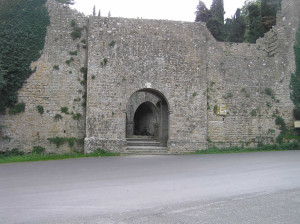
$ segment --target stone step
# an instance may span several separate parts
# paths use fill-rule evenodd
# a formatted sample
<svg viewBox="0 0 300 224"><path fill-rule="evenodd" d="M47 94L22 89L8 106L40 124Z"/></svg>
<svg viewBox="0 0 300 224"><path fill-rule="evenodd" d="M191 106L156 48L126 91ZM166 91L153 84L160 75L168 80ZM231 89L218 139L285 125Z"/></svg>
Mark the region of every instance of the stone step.
<svg viewBox="0 0 300 224"><path fill-rule="evenodd" d="M127 140L126 138L127 142L136 142L138 141L151 142L149 141L154 142L158 142L158 139L154 138L127 138Z"/></svg>
<svg viewBox="0 0 300 224"><path fill-rule="evenodd" d="M160 146L160 142L156 141L127 141L127 146L155 146L159 147Z"/></svg>
<svg viewBox="0 0 300 224"><path fill-rule="evenodd" d="M121 154L122 155L167 155L168 153L168 151L166 147L144 146L128 146L124 153L123 151Z"/></svg>

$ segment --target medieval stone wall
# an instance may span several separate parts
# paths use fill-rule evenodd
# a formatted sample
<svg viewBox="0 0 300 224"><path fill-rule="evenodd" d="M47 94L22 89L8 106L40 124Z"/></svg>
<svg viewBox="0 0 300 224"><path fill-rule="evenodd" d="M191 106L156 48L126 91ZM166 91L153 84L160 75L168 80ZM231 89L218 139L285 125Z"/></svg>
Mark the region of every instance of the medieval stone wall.
<svg viewBox="0 0 300 224"><path fill-rule="evenodd" d="M88 20L85 16L57 3L53 0L49 0L47 3L51 20L47 30L45 46L40 59L32 64L32 68L36 67L36 71L27 81L19 92L19 102L24 102L26 106L25 112L18 115L1 115L0 122L2 129L2 135L5 139L0 140L0 150L2 151L14 148L18 148L25 151L31 151L34 146L41 146L46 148L48 152L62 152L70 150L69 144L65 144L57 149L56 144L52 144L46 139L58 137L83 139L85 135L85 107L82 107L82 96L85 91L85 87L80 84L80 80L83 80L83 75L80 71L81 67L86 67L86 50L81 46L85 45L80 41L87 38L86 29L82 30L82 35L81 39L73 40L70 34L73 29L71 25L72 20L76 21L77 25L80 27L86 26ZM74 120L71 114L65 114L61 112L61 107L66 107L70 113L81 114L80 120ZM44 114L39 114L36 108L39 105L44 107ZM83 151L83 144L73 146L78 150ZM56 114L60 114L62 119L54 119ZM77 55L70 55L71 50L73 52L77 51ZM69 66L66 61L71 59Z"/></svg>
<svg viewBox="0 0 300 224"><path fill-rule="evenodd" d="M170 152L183 152L206 148L210 146L229 146L234 145L253 146L260 142L273 143L280 132L279 127L275 125L275 116L282 116L291 128L293 120L292 113L293 105L290 99L290 74L295 71L293 46L299 21L300 5L299 0L282 0L282 9L277 18L277 25L255 44L220 43L213 38L203 23L197 23L119 18L86 17L52 0L48 0L47 4L51 18L51 23L47 30L46 43L41 58L31 66L38 68L19 92L19 101L26 104L26 112L19 115L1 115L0 120L1 131L0 150L4 151L15 147L25 151L31 151L33 146L39 145L44 147L50 152L61 152L73 149L66 143L58 148L46 139L55 137L85 139L84 145L75 145L76 150L90 152L98 148L120 152L126 148L126 116L133 116L134 112L130 110L130 106L137 108L141 98L151 95L148 99L155 106L162 100L162 106L166 112L160 116L167 118L162 131L166 132L167 145ZM81 38L73 40L70 34L73 30L72 21L76 22L77 26L83 28ZM228 112L226 116L216 116L215 111L217 104L227 104ZM41 115L35 108L39 105L44 106L45 113ZM68 108L69 114L61 113L63 107ZM84 77L85 68L87 68L87 84ZM61 115L62 119L54 120L57 114ZM134 93L139 95L138 99L133 100ZM82 105L87 97L87 106ZM77 55L69 54L76 51Z"/></svg>

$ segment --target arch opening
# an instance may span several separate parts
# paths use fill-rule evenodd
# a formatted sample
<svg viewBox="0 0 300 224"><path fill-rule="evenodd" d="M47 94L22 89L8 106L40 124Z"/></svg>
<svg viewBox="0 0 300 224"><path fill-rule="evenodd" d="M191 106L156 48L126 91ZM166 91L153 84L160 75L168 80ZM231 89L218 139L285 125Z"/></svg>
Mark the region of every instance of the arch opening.
<svg viewBox="0 0 300 224"><path fill-rule="evenodd" d="M168 104L165 99L163 95L156 91L146 90L142 89L132 94L127 105L126 112L126 138L133 138L139 136L143 137L147 136L151 136L159 141L161 146L167 146L169 127L169 115Z"/></svg>

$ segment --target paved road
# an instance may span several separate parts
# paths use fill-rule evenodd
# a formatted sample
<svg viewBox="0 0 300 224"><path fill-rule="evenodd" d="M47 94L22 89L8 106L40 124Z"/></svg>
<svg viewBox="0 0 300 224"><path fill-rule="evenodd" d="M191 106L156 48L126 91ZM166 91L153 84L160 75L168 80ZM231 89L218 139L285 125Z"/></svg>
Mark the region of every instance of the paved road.
<svg viewBox="0 0 300 224"><path fill-rule="evenodd" d="M273 223L300 223L300 151L287 151L285 152L269 152L234 154L179 156L143 156L100 158L88 158L41 162L9 164L0 165L0 223L129 223L202 223L239 223Z"/></svg>

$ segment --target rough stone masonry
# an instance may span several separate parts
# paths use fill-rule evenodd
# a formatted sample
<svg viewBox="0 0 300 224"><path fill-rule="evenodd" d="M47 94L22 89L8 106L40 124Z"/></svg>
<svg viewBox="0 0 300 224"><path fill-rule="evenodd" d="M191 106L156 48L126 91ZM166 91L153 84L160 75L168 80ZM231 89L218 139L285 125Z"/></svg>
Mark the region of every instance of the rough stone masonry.
<svg viewBox="0 0 300 224"><path fill-rule="evenodd" d="M64 152L72 150L91 152L98 148L118 152L126 151L126 138L134 136L147 135L157 139L171 153L179 153L198 150L213 146L223 147L236 146L255 146L258 142L273 143L280 132L279 128L275 123L274 114L283 117L290 128L293 122L292 111L294 106L290 99L290 92L289 88L291 73L295 71L295 64L293 47L299 22L300 4L299 0L283 0L281 10L278 14L277 25L255 44L222 43L215 40L207 29L205 23L118 18L88 17L52 0L48 0L47 5L52 22L48 27L45 46L41 58L31 65L38 68L19 92L19 101L25 103L26 109L24 113L17 115L0 115L0 151L16 148L29 152L35 146L45 147L48 152ZM73 40L71 34L74 22L82 29L80 38ZM74 144L65 143L57 146L48 138L74 139ZM223 117L216 114L219 105L227 105L227 113ZM43 106L45 113L41 115L36 109L38 105ZM68 113L63 112L62 108L68 108ZM78 55L71 55L75 50ZM271 93L267 95L266 88Z"/></svg>

